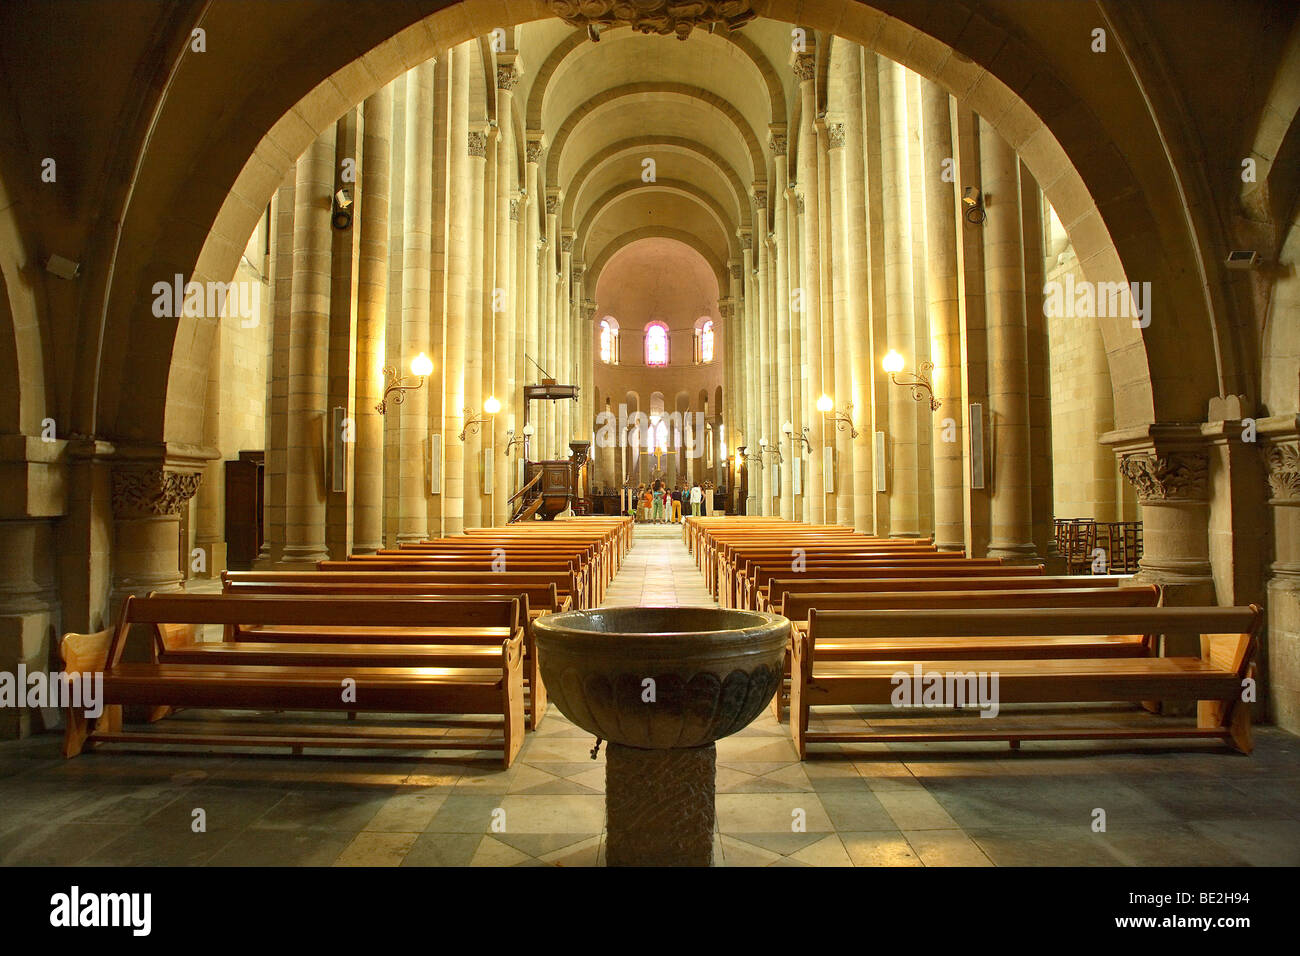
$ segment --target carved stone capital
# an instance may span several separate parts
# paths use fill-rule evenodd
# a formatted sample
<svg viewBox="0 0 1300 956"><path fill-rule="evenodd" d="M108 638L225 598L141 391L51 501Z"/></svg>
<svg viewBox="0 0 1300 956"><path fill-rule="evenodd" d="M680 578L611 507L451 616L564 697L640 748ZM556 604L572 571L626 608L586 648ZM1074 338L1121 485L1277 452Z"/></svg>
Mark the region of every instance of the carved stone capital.
<svg viewBox="0 0 1300 956"><path fill-rule="evenodd" d="M581 268L573 268L571 271L570 276L572 284L576 286L581 283L585 271Z"/></svg>
<svg viewBox="0 0 1300 956"><path fill-rule="evenodd" d="M554 215L558 213L560 204L560 198L558 194L549 194L546 199L546 213L549 215Z"/></svg>
<svg viewBox="0 0 1300 956"><path fill-rule="evenodd" d="M1265 446L1264 453L1272 499L1276 501L1291 501L1300 500L1300 445L1289 443L1273 443Z"/></svg>
<svg viewBox="0 0 1300 956"><path fill-rule="evenodd" d="M740 246L742 250L748 250L752 249L752 235L747 231L743 231L739 233Z"/></svg>
<svg viewBox="0 0 1300 956"><path fill-rule="evenodd" d="M186 502L196 494L203 474L169 471L160 467L123 466L114 468L111 474L111 502L114 515L119 518L134 518L179 515Z"/></svg>
<svg viewBox="0 0 1300 956"><path fill-rule="evenodd" d="M743 277L743 264L732 264L730 267L730 275L733 280L740 281Z"/></svg>
<svg viewBox="0 0 1300 956"><path fill-rule="evenodd" d="M517 198L511 198L509 202L509 217L511 221L518 222L520 218L520 206L521 200Z"/></svg>
<svg viewBox="0 0 1300 956"><path fill-rule="evenodd" d="M487 137L485 133L471 130L468 134L468 156L476 158L486 158Z"/></svg>
<svg viewBox="0 0 1300 956"><path fill-rule="evenodd" d="M795 56L792 66L795 77L801 82L814 80L816 73L816 60L814 55L810 53L802 53Z"/></svg>
<svg viewBox="0 0 1300 956"><path fill-rule="evenodd" d="M622 0L544 0L555 15L571 26L586 30L591 40L597 40L602 30L621 25L628 25L638 33L674 36L685 41L695 27L712 29L720 24L731 30L739 29L757 16L749 0L696 0L690 3L682 3L677 0L639 0L635 3L627 3Z"/></svg>
<svg viewBox="0 0 1300 956"><path fill-rule="evenodd" d="M519 78L519 73L513 64L503 64L497 66L496 81L498 89L504 91L508 92L512 91Z"/></svg>
<svg viewBox="0 0 1300 956"><path fill-rule="evenodd" d="M769 138L769 146L774 156L784 156L787 150L788 138L786 134L772 132Z"/></svg>
<svg viewBox="0 0 1300 956"><path fill-rule="evenodd" d="M1165 453L1142 453L1126 455L1120 460L1120 472L1135 488L1140 502L1144 503L1171 500L1206 500L1208 493L1209 457L1205 452L1177 451Z"/></svg>
<svg viewBox="0 0 1300 956"><path fill-rule="evenodd" d="M833 149L842 148L845 144L846 140L845 125L842 123L833 123L826 126L827 134L828 148Z"/></svg>
<svg viewBox="0 0 1300 956"><path fill-rule="evenodd" d="M543 142L539 139L532 139L527 142L526 147L526 162L531 163L539 163L543 152Z"/></svg>
<svg viewBox="0 0 1300 956"><path fill-rule="evenodd" d="M566 254L571 253L574 241L574 237L571 235L566 235L561 237L561 252Z"/></svg>
<svg viewBox="0 0 1300 956"><path fill-rule="evenodd" d="M761 210L766 210L768 202L768 195L766 189L755 189L754 194L754 202L756 207Z"/></svg>
<svg viewBox="0 0 1300 956"><path fill-rule="evenodd" d="M803 215L805 212L805 197L803 193L796 193L794 198L798 215Z"/></svg>

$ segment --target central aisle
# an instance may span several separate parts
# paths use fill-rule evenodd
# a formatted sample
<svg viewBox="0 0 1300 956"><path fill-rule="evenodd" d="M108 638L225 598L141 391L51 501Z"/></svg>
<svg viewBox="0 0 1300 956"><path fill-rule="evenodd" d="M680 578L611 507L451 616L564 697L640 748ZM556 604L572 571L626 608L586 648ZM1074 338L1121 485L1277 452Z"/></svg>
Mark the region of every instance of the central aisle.
<svg viewBox="0 0 1300 956"><path fill-rule="evenodd" d="M681 525L662 525L639 525L634 529L634 545L607 589L603 606L651 605L668 606L717 606L706 586L704 578L698 570L682 539Z"/></svg>

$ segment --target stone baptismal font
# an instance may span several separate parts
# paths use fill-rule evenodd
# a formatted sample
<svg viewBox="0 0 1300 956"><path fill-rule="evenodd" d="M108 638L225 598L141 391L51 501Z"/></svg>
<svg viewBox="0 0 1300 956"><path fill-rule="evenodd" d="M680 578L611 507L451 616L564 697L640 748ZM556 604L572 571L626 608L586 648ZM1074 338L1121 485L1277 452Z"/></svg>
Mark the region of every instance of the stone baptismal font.
<svg viewBox="0 0 1300 956"><path fill-rule="evenodd" d="M759 612L698 607L617 607L544 616L535 623L540 669L550 698L569 720L608 743L606 773L607 865L706 866L712 863L716 754L715 741L743 729L757 717L780 686L791 623L783 617Z"/></svg>

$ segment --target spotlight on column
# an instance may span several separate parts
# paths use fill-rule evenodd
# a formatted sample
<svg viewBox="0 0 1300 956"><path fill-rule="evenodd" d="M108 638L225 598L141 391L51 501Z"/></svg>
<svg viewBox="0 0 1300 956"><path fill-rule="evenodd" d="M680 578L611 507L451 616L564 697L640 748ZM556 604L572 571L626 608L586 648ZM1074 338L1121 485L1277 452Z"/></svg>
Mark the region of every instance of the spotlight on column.
<svg viewBox="0 0 1300 956"><path fill-rule="evenodd" d="M67 280L75 279L79 274L80 267L78 263L56 254L50 256L45 264L46 270L57 277Z"/></svg>
<svg viewBox="0 0 1300 956"><path fill-rule="evenodd" d="M983 198L980 189L968 185L963 192L962 203L967 207L964 216L967 222L978 225L984 223L986 215Z"/></svg>
<svg viewBox="0 0 1300 956"><path fill-rule="evenodd" d="M353 199L349 191L345 188L341 188L336 193L334 197L332 216L332 224L335 229L342 230L350 228L353 220Z"/></svg>

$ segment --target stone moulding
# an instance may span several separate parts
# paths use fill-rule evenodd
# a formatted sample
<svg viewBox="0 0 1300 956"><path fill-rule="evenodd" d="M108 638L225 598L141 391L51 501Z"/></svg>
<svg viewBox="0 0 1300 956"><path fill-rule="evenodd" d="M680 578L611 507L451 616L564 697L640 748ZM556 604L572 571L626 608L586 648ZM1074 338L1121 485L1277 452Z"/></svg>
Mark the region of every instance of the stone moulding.
<svg viewBox="0 0 1300 956"><path fill-rule="evenodd" d="M1208 491L1208 455L1200 452L1173 452L1165 454L1132 454L1124 456L1120 463L1120 472L1135 488L1141 502L1175 499L1194 500L1206 498Z"/></svg>
<svg viewBox="0 0 1300 956"><path fill-rule="evenodd" d="M626 24L639 33L674 36L684 41L697 26L711 30L721 24L732 30L739 29L757 16L748 0L546 0L547 5L555 15L571 26L585 28L593 41L598 40L602 29Z"/></svg>
<svg viewBox="0 0 1300 956"><path fill-rule="evenodd" d="M203 474L170 471L160 468L148 469L113 469L111 484L112 513L120 517L157 516L179 515L185 503L196 494Z"/></svg>

